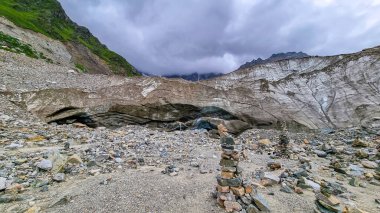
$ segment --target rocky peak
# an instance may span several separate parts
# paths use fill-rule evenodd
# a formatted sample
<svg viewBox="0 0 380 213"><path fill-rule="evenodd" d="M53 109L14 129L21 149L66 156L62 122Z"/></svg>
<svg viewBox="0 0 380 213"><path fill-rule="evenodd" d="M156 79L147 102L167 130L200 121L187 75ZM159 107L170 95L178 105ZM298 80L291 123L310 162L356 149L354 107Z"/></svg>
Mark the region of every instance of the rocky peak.
<svg viewBox="0 0 380 213"><path fill-rule="evenodd" d="M290 59L294 59L308 57L309 55L305 53L301 52L288 52L284 53L281 53L273 54L268 58L263 60L262 58L254 59L250 62L247 62L238 68L241 69L248 68L258 64L263 64L265 63L278 61Z"/></svg>

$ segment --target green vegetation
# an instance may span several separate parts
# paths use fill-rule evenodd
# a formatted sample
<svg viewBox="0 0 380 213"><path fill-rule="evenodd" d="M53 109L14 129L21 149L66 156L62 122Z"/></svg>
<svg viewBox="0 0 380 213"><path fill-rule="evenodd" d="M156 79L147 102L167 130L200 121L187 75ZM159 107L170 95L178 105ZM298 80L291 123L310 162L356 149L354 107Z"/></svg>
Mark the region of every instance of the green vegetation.
<svg viewBox="0 0 380 213"><path fill-rule="evenodd" d="M121 74L129 76L140 75L125 59L116 53L108 49L105 45L101 44L99 40L91 34L87 28L79 26L70 20L57 0L0 0L0 16L3 16L11 21L18 26L24 28L40 33L63 42L70 42L79 43L85 46L107 63L115 74Z"/></svg>
<svg viewBox="0 0 380 213"><path fill-rule="evenodd" d="M88 71L86 69L84 66L84 65L77 63L75 65L78 70L83 73Z"/></svg>
<svg viewBox="0 0 380 213"><path fill-rule="evenodd" d="M50 62L51 60L46 58L41 52L36 52L38 51L34 50L30 44L25 44L23 43L18 39L8 35L0 31L0 49L6 50L12 52L23 54L29 57L39 59L44 59Z"/></svg>

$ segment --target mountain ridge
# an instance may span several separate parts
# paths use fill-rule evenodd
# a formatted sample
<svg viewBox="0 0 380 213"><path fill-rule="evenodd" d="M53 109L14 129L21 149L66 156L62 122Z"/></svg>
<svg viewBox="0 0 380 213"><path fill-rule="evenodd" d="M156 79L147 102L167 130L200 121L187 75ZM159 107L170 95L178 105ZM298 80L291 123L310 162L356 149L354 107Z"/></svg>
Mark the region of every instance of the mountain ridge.
<svg viewBox="0 0 380 213"><path fill-rule="evenodd" d="M249 68L250 67L260 64L262 64L270 62L281 61L279 60L293 59L300 58L309 57L309 55L305 53L301 52L288 52L284 53L280 53L272 54L269 58L265 59L257 58L259 59L253 59L252 61L248 62L247 62L239 67L239 69Z"/></svg>

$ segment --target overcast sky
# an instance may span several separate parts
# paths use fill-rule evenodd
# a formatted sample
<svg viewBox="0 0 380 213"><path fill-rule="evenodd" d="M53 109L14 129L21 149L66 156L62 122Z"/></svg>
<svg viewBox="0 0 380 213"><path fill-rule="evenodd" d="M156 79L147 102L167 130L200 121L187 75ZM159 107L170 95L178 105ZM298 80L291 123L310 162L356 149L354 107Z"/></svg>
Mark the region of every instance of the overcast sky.
<svg viewBox="0 0 380 213"><path fill-rule="evenodd" d="M353 52L369 47L380 45L380 0L59 0L69 16L78 24L88 27L92 33L111 49L122 55L132 64L141 71L157 74L204 72L229 72L234 70L244 63L258 57L267 58L273 53L292 51L302 51L312 55L329 55Z"/></svg>

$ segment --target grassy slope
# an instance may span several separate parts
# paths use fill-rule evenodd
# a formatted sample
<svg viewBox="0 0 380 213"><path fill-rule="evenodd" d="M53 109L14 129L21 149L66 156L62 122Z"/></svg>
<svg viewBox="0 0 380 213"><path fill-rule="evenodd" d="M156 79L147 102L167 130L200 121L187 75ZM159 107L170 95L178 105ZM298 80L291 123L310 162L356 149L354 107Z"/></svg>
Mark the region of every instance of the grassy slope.
<svg viewBox="0 0 380 213"><path fill-rule="evenodd" d="M63 42L77 42L81 43L106 62L115 74L121 74L129 76L140 75L125 59L116 53L108 49L105 45L101 44L99 40L91 34L87 28L78 26L78 25L70 20L66 15L60 4L57 0L0 0L0 16L3 16L11 21L18 26L24 28L40 33Z"/></svg>
<svg viewBox="0 0 380 213"><path fill-rule="evenodd" d="M51 62L51 60L46 58L41 52L36 52L38 51L34 50L30 44L25 44L18 39L11 36L7 35L0 31L0 49L4 49L4 50L21 54L23 54L29 57L39 59L39 58L47 60L49 62Z"/></svg>

